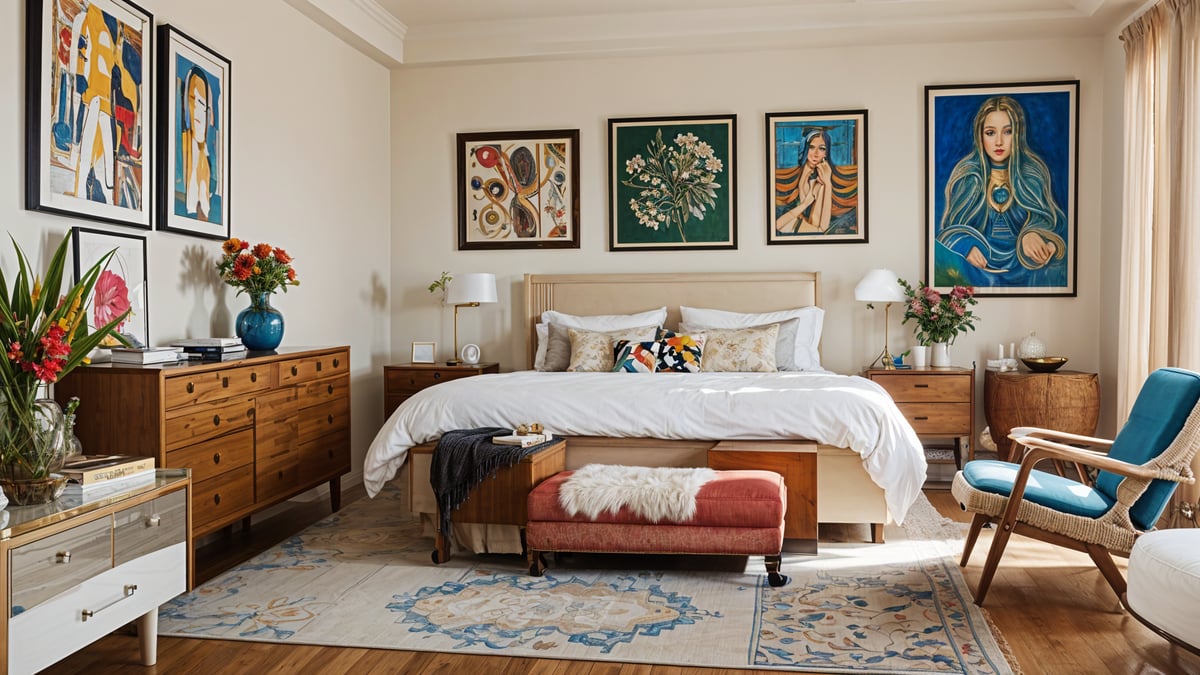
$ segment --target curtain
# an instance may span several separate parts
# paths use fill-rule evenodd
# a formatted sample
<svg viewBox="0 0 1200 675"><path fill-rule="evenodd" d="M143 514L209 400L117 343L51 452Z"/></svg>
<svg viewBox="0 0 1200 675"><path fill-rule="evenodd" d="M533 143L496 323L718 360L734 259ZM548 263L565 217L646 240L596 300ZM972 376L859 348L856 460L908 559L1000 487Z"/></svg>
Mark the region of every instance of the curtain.
<svg viewBox="0 0 1200 675"><path fill-rule="evenodd" d="M1163 0L1130 24L1121 34L1126 54L1124 203L1121 271L1120 326L1117 410L1123 423L1144 380L1152 370L1169 365L1200 371L1200 0ZM1194 503L1197 489L1186 487L1179 492ZM1200 457L1192 465L1200 475Z"/></svg>

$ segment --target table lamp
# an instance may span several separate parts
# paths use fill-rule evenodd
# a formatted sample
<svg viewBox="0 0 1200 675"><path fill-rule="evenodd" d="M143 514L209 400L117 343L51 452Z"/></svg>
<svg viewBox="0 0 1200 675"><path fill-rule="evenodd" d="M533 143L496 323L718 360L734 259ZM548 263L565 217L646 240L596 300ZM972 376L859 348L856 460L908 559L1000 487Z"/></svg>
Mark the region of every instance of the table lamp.
<svg viewBox="0 0 1200 675"><path fill-rule="evenodd" d="M877 302L884 303L885 309L885 344L881 353L869 366L882 358L884 369L896 369L893 359L888 347L888 332L890 304L894 302L902 302L907 299L903 289L900 285L898 275L890 269L871 269L855 287L855 300L873 303Z"/></svg>
<svg viewBox="0 0 1200 675"><path fill-rule="evenodd" d="M497 303L497 293L494 273L465 273L454 275L447 291L446 303L454 305L454 351L451 360L447 361L447 365L458 365L462 363L459 351L457 332L458 311L460 307L477 307L483 303Z"/></svg>

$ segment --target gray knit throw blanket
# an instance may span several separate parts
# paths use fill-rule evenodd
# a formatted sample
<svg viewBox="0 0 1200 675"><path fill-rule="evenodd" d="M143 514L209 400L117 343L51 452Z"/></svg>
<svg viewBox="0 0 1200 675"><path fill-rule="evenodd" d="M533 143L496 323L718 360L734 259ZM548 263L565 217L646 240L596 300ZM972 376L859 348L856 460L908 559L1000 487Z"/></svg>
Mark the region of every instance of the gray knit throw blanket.
<svg viewBox="0 0 1200 675"><path fill-rule="evenodd" d="M512 435L512 429L493 427L483 427L474 429L449 431L443 434L433 453L430 474L430 482L437 501L439 516L438 530L449 537L450 531L451 513L465 502L473 489L500 469L518 464L523 458L540 450L558 439L528 447L491 443L491 437L503 435Z"/></svg>

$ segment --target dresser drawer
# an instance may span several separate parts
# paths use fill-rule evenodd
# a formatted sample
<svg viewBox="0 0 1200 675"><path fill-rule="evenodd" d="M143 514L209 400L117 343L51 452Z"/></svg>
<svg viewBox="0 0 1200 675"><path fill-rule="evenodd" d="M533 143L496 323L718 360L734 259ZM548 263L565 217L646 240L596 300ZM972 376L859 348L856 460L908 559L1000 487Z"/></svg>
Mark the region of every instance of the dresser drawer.
<svg viewBox="0 0 1200 675"><path fill-rule="evenodd" d="M299 441L303 443L324 435L335 432L349 429L350 415L349 399L343 398L305 409L299 413Z"/></svg>
<svg viewBox="0 0 1200 675"><path fill-rule="evenodd" d="M348 399L350 390L349 377L338 377L312 382L298 387L298 407L307 407L336 399Z"/></svg>
<svg viewBox="0 0 1200 675"><path fill-rule="evenodd" d="M277 390L258 395L255 400L257 420L269 420L294 415L297 405L297 397L299 393L299 387L289 386Z"/></svg>
<svg viewBox="0 0 1200 675"><path fill-rule="evenodd" d="M219 475L237 467L250 464L254 457L254 430L246 429L237 432L168 452L166 466L172 468L188 468L192 470L192 481L197 483Z"/></svg>
<svg viewBox="0 0 1200 675"><path fill-rule="evenodd" d="M254 424L255 414L254 398L240 398L238 399L197 405L189 408L181 414L166 421L166 450L171 451L201 441L224 435L238 429L247 428Z"/></svg>
<svg viewBox="0 0 1200 675"><path fill-rule="evenodd" d="M299 467L301 452L299 448L292 444L274 450L270 455L264 455L260 450L255 469L255 481L256 501L265 502L295 491L301 484Z"/></svg>
<svg viewBox="0 0 1200 675"><path fill-rule="evenodd" d="M305 484L347 473L350 467L349 438L349 429L300 444L299 483Z"/></svg>
<svg viewBox="0 0 1200 675"><path fill-rule="evenodd" d="M225 525L237 518L237 513L254 504L254 466L245 465L214 478L193 484L193 536L198 536Z"/></svg>
<svg viewBox="0 0 1200 675"><path fill-rule="evenodd" d="M103 517L14 549L11 553L12 616L30 609L42 602L112 567L112 517Z"/></svg>
<svg viewBox="0 0 1200 675"><path fill-rule="evenodd" d="M475 376L479 374L476 370L440 369L411 369L395 370L391 369L386 371L385 384L385 392L390 395L412 395L424 389L439 383L461 378Z"/></svg>
<svg viewBox="0 0 1200 675"><path fill-rule="evenodd" d="M871 379L881 385L897 403L906 402L970 402L972 379L970 375L919 375L915 374L891 375L874 373Z"/></svg>
<svg viewBox="0 0 1200 675"><path fill-rule="evenodd" d="M201 403L206 403L235 396L244 395L268 389L272 386L271 375L272 364L261 364L257 365L237 367L214 371L191 373L167 379L164 388L164 406L168 411Z"/></svg>
<svg viewBox="0 0 1200 675"><path fill-rule="evenodd" d="M317 356L289 360L279 363L279 379L281 385L305 383L321 378L349 373L349 353L343 351Z"/></svg>
<svg viewBox="0 0 1200 675"><path fill-rule="evenodd" d="M918 435L935 435L942 434L954 436L966 436L972 433L971 405L967 403L899 403L897 405L901 413L908 421Z"/></svg>
<svg viewBox="0 0 1200 675"><path fill-rule="evenodd" d="M147 554L177 543L184 542L186 538L187 517L186 508L186 490L178 490L172 493L118 512L114 516L115 521L113 555L114 565L120 565Z"/></svg>

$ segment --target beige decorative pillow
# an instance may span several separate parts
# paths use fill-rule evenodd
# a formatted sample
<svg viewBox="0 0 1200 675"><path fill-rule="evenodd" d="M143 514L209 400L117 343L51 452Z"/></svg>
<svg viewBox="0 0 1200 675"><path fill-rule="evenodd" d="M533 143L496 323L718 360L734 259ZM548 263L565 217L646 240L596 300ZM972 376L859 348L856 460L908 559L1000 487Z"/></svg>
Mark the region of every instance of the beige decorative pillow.
<svg viewBox="0 0 1200 675"><path fill-rule="evenodd" d="M761 327L738 329L706 329L707 340L705 344L703 365L706 372L776 372L776 346L779 330L779 323Z"/></svg>
<svg viewBox="0 0 1200 675"><path fill-rule="evenodd" d="M658 326L647 326L645 327L604 332L589 331L571 328L567 329L571 346L570 360L566 370L572 372L611 372L615 364L614 353L614 344L622 339L634 342L652 341L656 334Z"/></svg>

